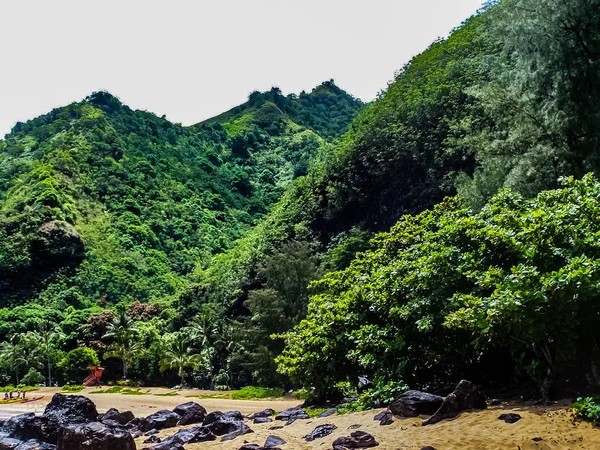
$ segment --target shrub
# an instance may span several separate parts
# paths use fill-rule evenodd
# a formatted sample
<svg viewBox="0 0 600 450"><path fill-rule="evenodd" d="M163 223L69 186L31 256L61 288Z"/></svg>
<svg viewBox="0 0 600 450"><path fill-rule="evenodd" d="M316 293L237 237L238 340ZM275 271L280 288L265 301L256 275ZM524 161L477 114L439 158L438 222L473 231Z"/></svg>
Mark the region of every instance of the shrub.
<svg viewBox="0 0 600 450"><path fill-rule="evenodd" d="M600 423L600 396L594 397L578 398L576 402L572 406L574 412L576 416L596 423Z"/></svg>
<svg viewBox="0 0 600 450"><path fill-rule="evenodd" d="M32 367L22 379L22 383L26 385L33 386L39 385L40 384L44 382L45 378L39 371Z"/></svg>

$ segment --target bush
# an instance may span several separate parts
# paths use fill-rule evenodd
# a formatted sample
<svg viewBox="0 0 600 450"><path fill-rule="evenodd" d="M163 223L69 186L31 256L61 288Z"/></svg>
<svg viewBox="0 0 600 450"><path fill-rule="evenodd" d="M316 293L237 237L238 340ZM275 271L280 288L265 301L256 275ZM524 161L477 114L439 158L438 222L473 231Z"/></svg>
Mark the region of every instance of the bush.
<svg viewBox="0 0 600 450"><path fill-rule="evenodd" d="M83 390L84 388L84 386L80 385L66 385L62 387L62 391L64 392L71 393L79 392Z"/></svg>
<svg viewBox="0 0 600 450"><path fill-rule="evenodd" d="M94 365L99 365L99 360L95 350L85 347L81 347L70 351L66 355L59 363L59 368L62 370L65 377L69 382L81 382L88 375L88 367Z"/></svg>
<svg viewBox="0 0 600 450"><path fill-rule="evenodd" d="M232 391L231 399L241 400L258 399L265 398L282 397L283 393L277 389L272 389L252 386L248 386L236 391Z"/></svg>
<svg viewBox="0 0 600 450"><path fill-rule="evenodd" d="M595 397L578 398L577 401L573 405L573 410L576 416L596 423L600 423L600 396Z"/></svg>
<svg viewBox="0 0 600 450"><path fill-rule="evenodd" d="M40 384L44 382L45 378L39 371L32 367L22 379L22 383L26 385L33 386L39 385Z"/></svg>

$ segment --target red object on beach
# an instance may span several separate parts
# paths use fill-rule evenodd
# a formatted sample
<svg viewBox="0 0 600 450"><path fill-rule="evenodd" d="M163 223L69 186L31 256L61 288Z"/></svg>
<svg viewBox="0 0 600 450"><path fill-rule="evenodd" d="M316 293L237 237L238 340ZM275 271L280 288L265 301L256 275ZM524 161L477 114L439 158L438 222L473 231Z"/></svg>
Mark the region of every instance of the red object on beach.
<svg viewBox="0 0 600 450"><path fill-rule="evenodd" d="M90 375L83 381L83 386L101 386L101 379L104 369L103 367L97 366L89 366L88 369L90 371Z"/></svg>

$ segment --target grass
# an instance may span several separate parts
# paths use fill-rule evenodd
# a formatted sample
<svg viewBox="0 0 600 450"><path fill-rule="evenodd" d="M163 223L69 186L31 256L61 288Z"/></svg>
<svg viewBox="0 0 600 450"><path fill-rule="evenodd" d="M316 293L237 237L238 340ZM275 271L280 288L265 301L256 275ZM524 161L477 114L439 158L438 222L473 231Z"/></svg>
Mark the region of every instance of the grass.
<svg viewBox="0 0 600 450"><path fill-rule="evenodd" d="M202 399L205 398L233 399L234 400L252 400L268 398L276 398L283 397L283 393L279 390L252 386L248 386L238 390L225 391L208 394L194 395L188 396Z"/></svg>
<svg viewBox="0 0 600 450"><path fill-rule="evenodd" d="M162 393L156 394L152 394L156 396L166 397L170 397L179 395L178 392L172 391L173 392Z"/></svg>
<svg viewBox="0 0 600 450"><path fill-rule="evenodd" d="M27 392L36 390L39 388L36 386L31 386L19 385L15 387L14 385L6 385L8 386L0 387L0 392L11 392L9 391L17 392L15 391L19 390L22 392Z"/></svg>
<svg viewBox="0 0 600 450"><path fill-rule="evenodd" d="M148 395L150 391L141 391L139 388L135 389L127 388L120 386L114 386L104 390L98 390L90 392L90 394L109 394L118 393L124 395Z"/></svg>
<svg viewBox="0 0 600 450"><path fill-rule="evenodd" d="M82 391L84 388L84 386L80 385L64 385L61 390L64 392L70 393L74 393Z"/></svg>

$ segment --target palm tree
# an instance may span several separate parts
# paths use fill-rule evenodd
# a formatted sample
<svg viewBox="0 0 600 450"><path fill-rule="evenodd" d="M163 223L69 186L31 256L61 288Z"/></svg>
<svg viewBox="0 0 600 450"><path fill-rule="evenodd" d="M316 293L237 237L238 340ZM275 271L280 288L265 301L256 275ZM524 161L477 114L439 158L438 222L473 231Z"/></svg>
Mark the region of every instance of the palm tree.
<svg viewBox="0 0 600 450"><path fill-rule="evenodd" d="M134 339L137 333L136 322L122 311L107 327L107 331L103 338L115 339L108 347L103 357L104 359L113 358L121 359L123 363L123 379L127 380L128 365L130 360L138 354L142 348L140 343Z"/></svg>
<svg viewBox="0 0 600 450"><path fill-rule="evenodd" d="M22 353L22 348L20 342L19 335L15 334L7 341L2 343L0 349L0 358L5 361L9 362L9 365L15 372L17 386L19 383L19 367L23 364Z"/></svg>
<svg viewBox="0 0 600 450"><path fill-rule="evenodd" d="M164 356L160 363L160 371L162 372L169 369L176 369L180 379L180 386L183 387L185 371L185 368L197 369L203 361L202 356L189 346L189 340L184 334L176 334L175 337L167 342L167 348Z"/></svg>
<svg viewBox="0 0 600 450"><path fill-rule="evenodd" d="M48 386L52 386L51 357L53 355L52 348L53 344L57 341L64 339L65 337L60 328L56 325L49 322L42 322L38 329L38 335L42 345L46 360L48 375Z"/></svg>

